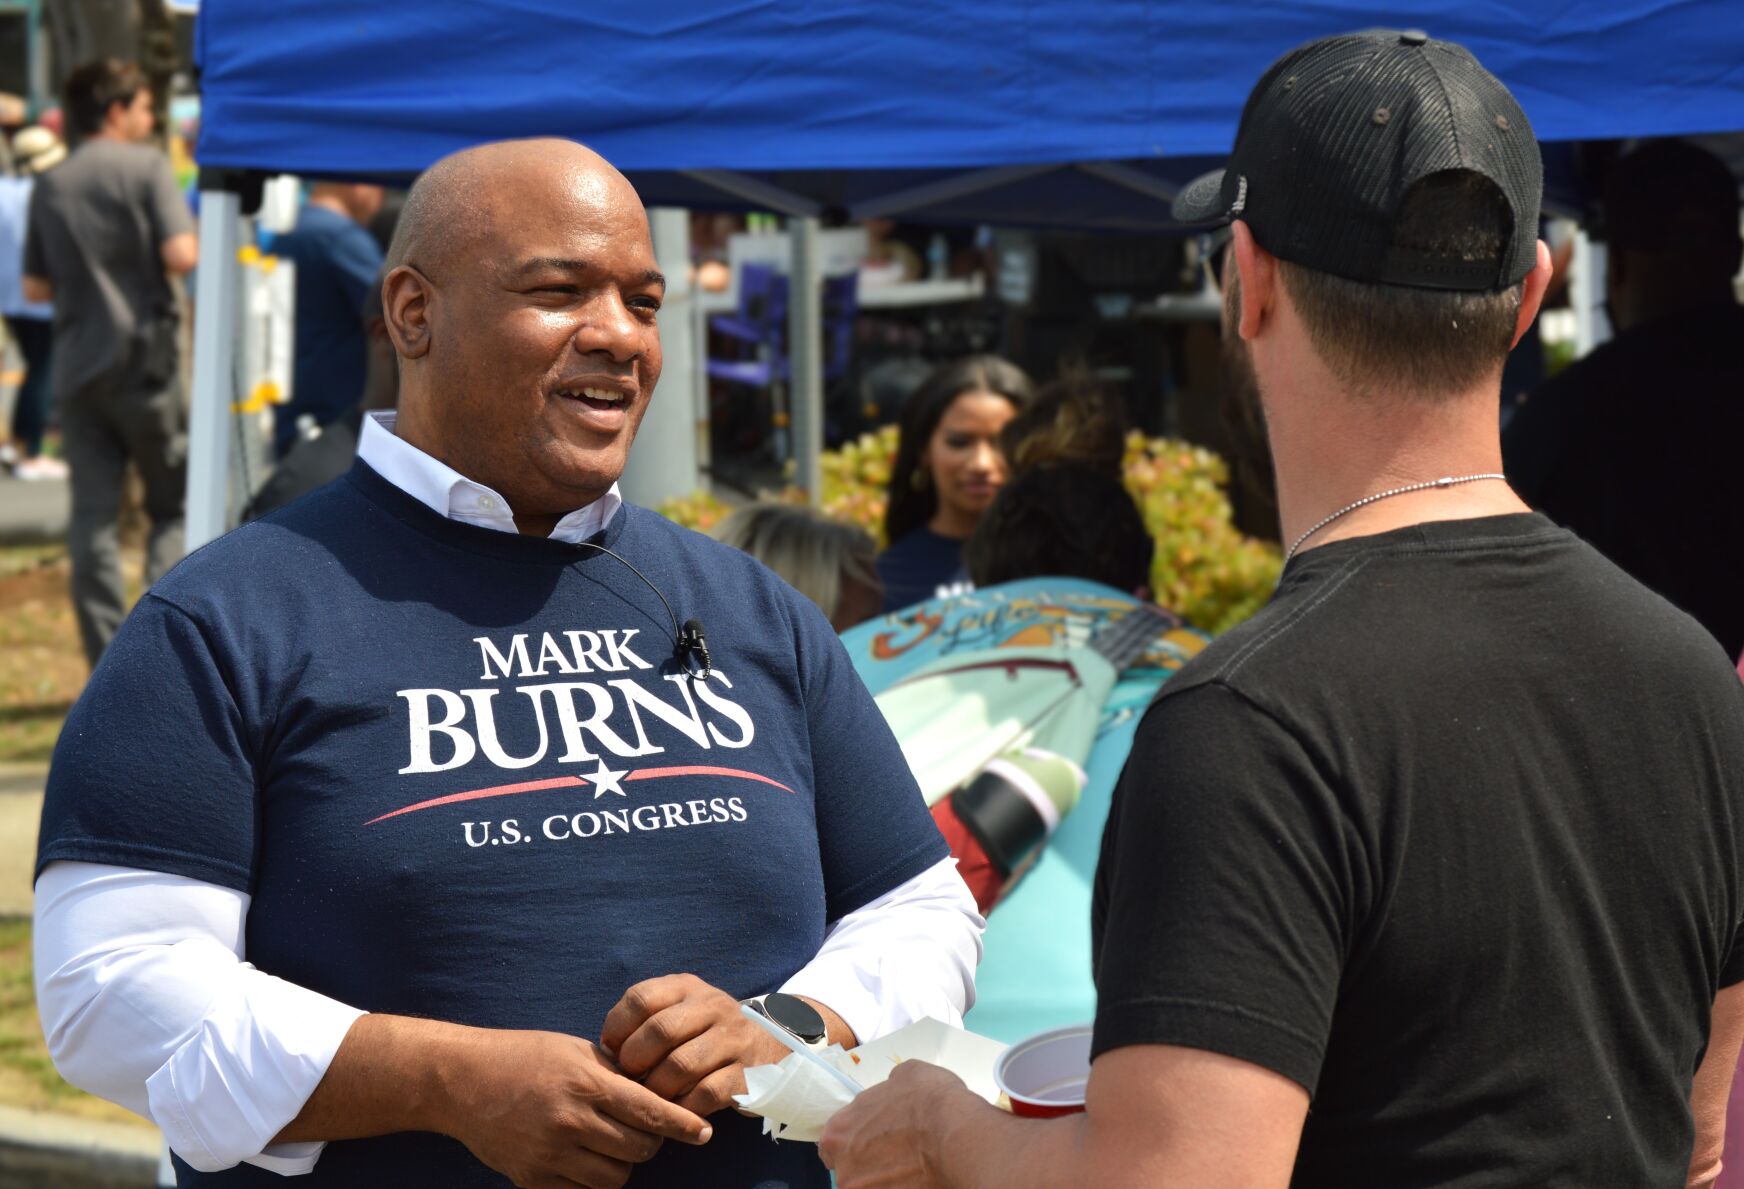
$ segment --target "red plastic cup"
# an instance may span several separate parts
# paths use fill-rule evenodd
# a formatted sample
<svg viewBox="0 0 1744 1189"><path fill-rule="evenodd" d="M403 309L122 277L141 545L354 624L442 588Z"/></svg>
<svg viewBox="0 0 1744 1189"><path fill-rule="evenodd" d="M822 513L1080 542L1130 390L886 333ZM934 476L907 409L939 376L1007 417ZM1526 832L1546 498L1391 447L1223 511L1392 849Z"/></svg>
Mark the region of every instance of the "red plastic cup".
<svg viewBox="0 0 1744 1189"><path fill-rule="evenodd" d="M1085 1090L1089 1076L1092 1029L1088 1024L1048 1031L1015 1043L1002 1054L995 1066L995 1082L1009 1100L1014 1115L1029 1118L1054 1118L1085 1111Z"/></svg>

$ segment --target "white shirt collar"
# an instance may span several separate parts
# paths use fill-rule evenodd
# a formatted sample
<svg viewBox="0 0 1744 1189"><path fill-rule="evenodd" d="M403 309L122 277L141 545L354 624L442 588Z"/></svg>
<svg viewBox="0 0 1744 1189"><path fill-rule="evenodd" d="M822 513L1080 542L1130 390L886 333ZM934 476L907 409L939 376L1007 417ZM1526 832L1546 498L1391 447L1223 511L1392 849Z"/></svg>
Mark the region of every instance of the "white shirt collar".
<svg viewBox="0 0 1744 1189"><path fill-rule="evenodd" d="M494 490L468 478L394 434L396 411L369 411L364 418L357 456L388 482L446 518L508 533L518 533L508 501ZM573 544L584 540L606 528L624 502L616 482L601 498L562 517L550 535L551 539Z"/></svg>

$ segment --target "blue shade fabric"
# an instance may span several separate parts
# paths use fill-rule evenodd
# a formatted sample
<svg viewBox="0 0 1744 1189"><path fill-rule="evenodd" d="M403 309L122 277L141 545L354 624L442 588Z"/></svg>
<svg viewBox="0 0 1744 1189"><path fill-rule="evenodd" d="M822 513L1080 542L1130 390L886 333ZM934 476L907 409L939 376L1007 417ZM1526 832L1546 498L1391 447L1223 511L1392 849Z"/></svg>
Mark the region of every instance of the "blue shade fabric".
<svg viewBox="0 0 1744 1189"><path fill-rule="evenodd" d="M448 151L486 139L547 133L583 138L625 170L957 170L992 166L1222 155L1230 147L1243 99L1262 70L1289 46L1328 33L1399 23L1398 8L1359 0L1262 0L1242 5L1114 0L1093 4L1000 0L965 6L926 0L835 0L822 4L688 0L615 8L556 0L382 0L366 5L334 5L328 0L205 0L197 36L205 109L200 151L202 164L318 174L411 174ZM1744 123L1744 7L1731 0L1628 0L1607 4L1472 5L1462 0L1427 0L1412 6L1412 23L1466 45L1514 91L1544 141L1729 131Z"/></svg>

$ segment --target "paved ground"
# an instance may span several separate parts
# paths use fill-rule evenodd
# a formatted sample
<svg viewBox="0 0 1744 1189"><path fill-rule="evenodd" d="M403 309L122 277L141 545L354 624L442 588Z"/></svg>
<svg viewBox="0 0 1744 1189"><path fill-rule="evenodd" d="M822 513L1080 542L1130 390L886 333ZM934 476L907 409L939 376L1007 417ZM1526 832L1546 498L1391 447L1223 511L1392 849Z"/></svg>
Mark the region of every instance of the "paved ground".
<svg viewBox="0 0 1744 1189"><path fill-rule="evenodd" d="M65 480L21 481L0 474L0 545L50 543L65 541L70 507L69 487Z"/></svg>
<svg viewBox="0 0 1744 1189"><path fill-rule="evenodd" d="M0 1183L11 1189L150 1189L159 1184L160 1134L153 1128L90 1121L0 1107Z"/></svg>
<svg viewBox="0 0 1744 1189"><path fill-rule="evenodd" d="M46 765L0 765L0 916L28 915L32 909L31 884L34 857Z"/></svg>

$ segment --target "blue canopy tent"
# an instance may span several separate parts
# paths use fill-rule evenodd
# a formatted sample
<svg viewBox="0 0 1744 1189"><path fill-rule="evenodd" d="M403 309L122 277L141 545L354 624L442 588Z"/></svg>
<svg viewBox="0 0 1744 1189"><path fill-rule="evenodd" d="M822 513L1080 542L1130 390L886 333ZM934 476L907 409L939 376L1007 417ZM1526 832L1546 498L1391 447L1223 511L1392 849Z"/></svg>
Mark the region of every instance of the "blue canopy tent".
<svg viewBox="0 0 1744 1189"><path fill-rule="evenodd" d="M1734 0L1615 0L1585 7L1541 2L1505 6L1419 0L1408 12L1363 0L1258 0L1237 10L1199 0L1105 0L1099 4L994 0L971 6L907 0L721 4L682 0L619 11L555 0L470 0L446 4L389 0L354 7L317 0L204 0L196 38L205 112L198 153L204 176L189 535L196 544L224 529L223 428L235 333L238 179L252 172L406 179L446 152L488 139L551 133L585 140L630 174L648 203L775 210L795 218L795 255L805 259L819 213L1116 229L1168 228L1167 202L1179 185L1228 150L1248 87L1278 52L1317 35L1354 28L1410 24L1465 43L1516 92L1545 142L1728 131L1744 125L1744 8ZM793 302L796 354L816 339L816 295ZM817 399L816 354L793 360L799 410ZM801 458L816 463L815 416Z"/></svg>
<svg viewBox="0 0 1744 1189"><path fill-rule="evenodd" d="M651 201L694 196L698 185L730 196L744 190L744 174L802 199L891 214L890 197L950 179L969 185L914 198L949 203L955 194L1023 188L1074 163L1124 163L1073 172L1138 194L1149 177L1185 177L1170 161L1226 153L1248 88L1282 49L1327 32L1378 25L1415 24L1468 45L1516 94L1545 142L1734 130L1744 122L1744 9L1730 0L1482 5L1440 0L1400 8L1357 0L1262 0L1239 9L1201 2L1114 0L1089 5L998 0L971 6L900 0L728 5L682 0L612 13L560 0L337 6L318 0L206 0L197 33L206 118L199 149L201 165L305 174L412 175L450 150L506 135L580 136L624 170L649 176ZM996 213L1012 215L1011 196L993 198Z"/></svg>

